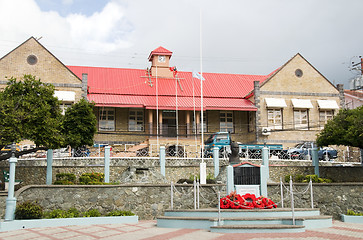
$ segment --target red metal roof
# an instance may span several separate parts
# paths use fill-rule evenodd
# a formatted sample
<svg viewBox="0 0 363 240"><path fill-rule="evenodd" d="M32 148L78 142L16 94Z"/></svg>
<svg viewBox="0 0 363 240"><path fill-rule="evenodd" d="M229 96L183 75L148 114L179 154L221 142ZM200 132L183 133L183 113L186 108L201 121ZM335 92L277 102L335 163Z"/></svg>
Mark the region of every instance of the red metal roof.
<svg viewBox="0 0 363 240"><path fill-rule="evenodd" d="M182 72L178 71L177 78L157 78L149 76L146 69L133 69L115 68L93 67L69 66L67 67L80 78L82 78L82 73L88 73L88 85L89 99L95 101L97 105L102 104L112 105L115 104L126 106L131 105L137 107L143 106L148 108L152 108L155 101L155 96L158 95L161 106L175 108L175 96L178 95L178 107L188 109L193 109L193 96L200 98L200 92L201 84L199 79L192 77L192 72ZM256 109L251 102L245 99L246 94L250 93L253 89L253 81L258 81L262 82L267 79L268 75L249 75L235 74L213 73L203 73L203 97L205 102L204 106L206 109L233 110L254 110Z"/></svg>
<svg viewBox="0 0 363 240"><path fill-rule="evenodd" d="M150 61L153 55L162 55L171 56L172 54L172 52L164 48L164 47L161 46L157 48L151 52L148 58L149 62Z"/></svg>

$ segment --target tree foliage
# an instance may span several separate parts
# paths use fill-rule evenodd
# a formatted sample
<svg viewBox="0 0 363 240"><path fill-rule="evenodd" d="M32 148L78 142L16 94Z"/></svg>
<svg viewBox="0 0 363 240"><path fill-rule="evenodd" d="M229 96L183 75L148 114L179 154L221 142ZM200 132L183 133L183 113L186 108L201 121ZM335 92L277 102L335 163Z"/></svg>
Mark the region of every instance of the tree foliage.
<svg viewBox="0 0 363 240"><path fill-rule="evenodd" d="M318 134L317 141L318 146L337 145L342 145L363 148L363 105L355 109L341 109L337 115L325 125L324 129Z"/></svg>
<svg viewBox="0 0 363 240"><path fill-rule="evenodd" d="M66 146L79 147L83 145L93 145L93 137L96 131L96 118L92 109L93 104L89 103L83 99L67 110L65 116L61 115L60 102L54 95L54 85L43 83L31 75L24 75L22 81L18 81L14 78L10 78L4 91L0 91L0 148L6 145L19 142L26 139L34 142L37 148L16 153L17 156L37 151L38 150L55 149ZM11 154L1 154L0 161L9 158Z"/></svg>
<svg viewBox="0 0 363 240"><path fill-rule="evenodd" d="M47 84L35 79L35 77L30 75L24 75L23 81L16 81L15 77L8 80L7 87L0 94L0 146L17 142L27 139L32 141L38 146L43 146L47 148L58 148L62 145L61 126L63 116L61 115L60 104L59 100L54 95L54 86Z"/></svg>
<svg viewBox="0 0 363 240"><path fill-rule="evenodd" d="M96 118L93 112L93 104L89 103L85 99L81 99L80 101L75 104L70 108L66 111L64 120L63 125L63 134L65 138L65 142L73 148L78 148L84 145L93 145L93 137L96 132Z"/></svg>

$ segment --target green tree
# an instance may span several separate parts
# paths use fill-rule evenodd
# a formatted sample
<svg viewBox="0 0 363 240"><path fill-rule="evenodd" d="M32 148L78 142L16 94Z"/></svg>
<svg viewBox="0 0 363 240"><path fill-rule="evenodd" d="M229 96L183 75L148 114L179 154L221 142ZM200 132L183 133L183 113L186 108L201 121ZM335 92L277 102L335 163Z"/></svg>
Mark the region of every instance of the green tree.
<svg viewBox="0 0 363 240"><path fill-rule="evenodd" d="M5 145L20 141L26 139L33 141L37 145L37 150L47 148L59 148L63 143L63 138L61 135L61 130L62 118L59 100L54 95L54 86L47 84L35 79L35 77L30 75L24 75L23 81L17 81L14 77L8 81L7 86L4 90L0 92L0 145L1 149Z"/></svg>
<svg viewBox="0 0 363 240"><path fill-rule="evenodd" d="M94 104L90 103L84 99L81 99L80 101L74 104L71 108L67 109L64 120L63 125L63 134L65 138L65 142L73 148L79 148L85 145L93 145L93 137L96 132L96 116L94 115L93 108Z"/></svg>
<svg viewBox="0 0 363 240"><path fill-rule="evenodd" d="M61 115L60 102L54 95L54 85L43 83L31 75L24 75L22 81L18 81L14 78L10 78L4 91L0 91L0 147L27 139L35 143L36 148L19 152L14 155L19 156L40 150L55 149L69 145L76 147L93 144L93 137L96 131L96 118L92 109L92 105L83 99L67 110L65 116ZM12 153L4 153L0 155L0 160L8 159Z"/></svg>
<svg viewBox="0 0 363 240"><path fill-rule="evenodd" d="M341 109L337 115L325 125L324 129L319 133L316 141L318 146L337 145L341 145L363 148L363 105L355 109Z"/></svg>

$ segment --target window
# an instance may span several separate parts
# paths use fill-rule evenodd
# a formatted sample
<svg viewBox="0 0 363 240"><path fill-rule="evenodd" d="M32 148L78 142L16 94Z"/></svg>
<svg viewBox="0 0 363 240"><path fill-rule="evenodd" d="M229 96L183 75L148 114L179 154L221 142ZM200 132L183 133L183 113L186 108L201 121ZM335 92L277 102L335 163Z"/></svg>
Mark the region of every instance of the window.
<svg viewBox="0 0 363 240"><path fill-rule="evenodd" d="M268 127L272 128L273 129L282 129L282 109L267 109L267 113L268 117L267 116L268 122Z"/></svg>
<svg viewBox="0 0 363 240"><path fill-rule="evenodd" d="M324 126L327 122L327 121L332 119L334 115L334 111L332 110L326 110L322 111L322 109L319 113L319 126L322 130L324 127Z"/></svg>
<svg viewBox="0 0 363 240"><path fill-rule="evenodd" d="M220 111L220 131L223 132L229 132L233 133L234 132L233 123L233 112Z"/></svg>
<svg viewBox="0 0 363 240"><path fill-rule="evenodd" d="M102 131L114 131L115 129L115 112L113 108L103 108L99 110L99 130Z"/></svg>
<svg viewBox="0 0 363 240"><path fill-rule="evenodd" d="M294 125L295 129L300 130L308 130L309 125L308 124L308 110L306 109L298 109L300 110L295 109L294 112Z"/></svg>
<svg viewBox="0 0 363 240"><path fill-rule="evenodd" d="M130 109L129 114L129 128L128 126L129 131L144 131L144 112L145 111L141 110Z"/></svg>
<svg viewBox="0 0 363 240"><path fill-rule="evenodd" d="M72 103L61 103L60 106L61 111L62 115L65 115L66 110L72 106Z"/></svg>
<svg viewBox="0 0 363 240"><path fill-rule="evenodd" d="M27 58L27 60L28 64L33 65L35 65L36 64L38 60L36 56L34 55L29 55Z"/></svg>
<svg viewBox="0 0 363 240"><path fill-rule="evenodd" d="M194 117L193 115L193 127L192 132L195 133L195 128L199 129L198 130L198 133L201 133L201 112L197 113L200 116L196 117L199 119L199 123L196 123ZM207 132L207 116L206 111L203 111L203 132Z"/></svg>

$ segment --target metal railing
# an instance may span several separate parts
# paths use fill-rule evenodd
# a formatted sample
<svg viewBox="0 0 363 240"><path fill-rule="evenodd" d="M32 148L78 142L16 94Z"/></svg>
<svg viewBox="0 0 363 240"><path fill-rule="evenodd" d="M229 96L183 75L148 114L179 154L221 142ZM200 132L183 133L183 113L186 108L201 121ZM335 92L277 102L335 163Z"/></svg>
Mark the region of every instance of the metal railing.
<svg viewBox="0 0 363 240"><path fill-rule="evenodd" d="M151 157L159 157L160 145L154 144L116 144L111 146L111 157L127 158L138 157L136 158ZM202 154L204 158L212 158L213 154L212 151L202 153L200 145L185 145L167 144L165 147L166 158L202 158ZM53 150L53 158L69 158L78 157L87 158L104 157L104 145L101 144L97 147L73 149L65 148ZM269 150L269 159L274 160L312 160L311 150L307 148L307 151L303 153L293 152L289 152L289 150ZM359 150L355 150L347 148L346 150L338 150L338 157L334 159L330 159L328 161L353 163L356 162L361 162ZM249 149L248 147L245 149L240 149L239 155L242 160L258 160L262 159L261 153L261 149ZM46 151L42 150L37 152L21 156L20 159L42 158L46 158ZM228 148L222 149L219 152L219 159L229 159L230 153ZM328 159L320 156L321 161Z"/></svg>

